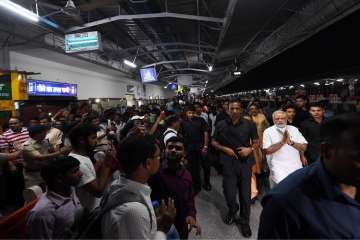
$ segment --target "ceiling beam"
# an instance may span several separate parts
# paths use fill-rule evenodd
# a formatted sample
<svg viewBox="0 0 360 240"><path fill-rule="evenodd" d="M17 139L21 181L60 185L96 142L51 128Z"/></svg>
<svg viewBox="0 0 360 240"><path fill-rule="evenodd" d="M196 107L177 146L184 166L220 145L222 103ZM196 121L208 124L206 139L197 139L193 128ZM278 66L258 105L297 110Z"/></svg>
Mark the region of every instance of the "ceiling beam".
<svg viewBox="0 0 360 240"><path fill-rule="evenodd" d="M124 52L133 51L137 50L139 48L150 47L167 46L173 46L177 45L190 47L194 47L198 48L199 46L198 44L194 44L182 42L164 42L166 43L162 43L151 45L140 45L128 48L123 49L117 53L121 54ZM200 48L204 48L209 49L216 50L216 47L211 45L200 45Z"/></svg>
<svg viewBox="0 0 360 240"><path fill-rule="evenodd" d="M220 34L217 45L217 49L215 54L212 62L214 65L219 54L221 46L224 40L228 29L231 23L232 18L235 10L235 8L238 2L238 0L229 0L229 1L226 12L225 14L223 27L220 33Z"/></svg>
<svg viewBox="0 0 360 240"><path fill-rule="evenodd" d="M188 71L203 72L208 73L208 74L212 72L209 72L209 71L205 69L191 68L182 68L180 69L174 69L163 71L160 73L159 74L159 75L169 72L184 71Z"/></svg>
<svg viewBox="0 0 360 240"><path fill-rule="evenodd" d="M165 61L157 62L150 64L142 66L142 68L145 68L153 66L168 64L173 63L171 64L176 63L182 63L193 64L197 64L206 65L206 63L202 62L193 61L181 60L175 60L171 61Z"/></svg>
<svg viewBox="0 0 360 240"><path fill-rule="evenodd" d="M214 52L198 50L186 49L164 49L166 50L158 49L154 49L154 50L143 52L136 55L137 57L147 55L149 55L156 52L159 53L163 53L180 52L184 52L197 53L201 53L213 56L216 54ZM130 56L135 54L126 54L128 55L123 55L126 56Z"/></svg>
<svg viewBox="0 0 360 240"><path fill-rule="evenodd" d="M111 22L122 20L132 20L141 19L162 18L174 18L190 20L212 22L223 23L225 22L224 18L217 18L204 16L200 16L176 13L162 12L162 13L140 14L120 15L107 18L91 22L84 24L81 26L73 27L66 30L66 32L72 32L92 27L104 24Z"/></svg>

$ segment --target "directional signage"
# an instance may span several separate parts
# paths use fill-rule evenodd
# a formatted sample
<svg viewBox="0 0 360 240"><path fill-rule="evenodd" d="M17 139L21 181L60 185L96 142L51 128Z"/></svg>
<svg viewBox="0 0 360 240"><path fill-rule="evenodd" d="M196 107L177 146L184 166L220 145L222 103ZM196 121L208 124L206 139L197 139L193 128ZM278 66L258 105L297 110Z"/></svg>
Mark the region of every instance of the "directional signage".
<svg viewBox="0 0 360 240"><path fill-rule="evenodd" d="M66 53L70 53L88 51L101 50L101 36L99 32L95 31L91 32L89 32L70 34L65 35L65 51Z"/></svg>
<svg viewBox="0 0 360 240"><path fill-rule="evenodd" d="M77 84L63 83L54 82L37 80L28 80L27 83L27 92L29 96L57 96L72 97L76 97L77 95Z"/></svg>

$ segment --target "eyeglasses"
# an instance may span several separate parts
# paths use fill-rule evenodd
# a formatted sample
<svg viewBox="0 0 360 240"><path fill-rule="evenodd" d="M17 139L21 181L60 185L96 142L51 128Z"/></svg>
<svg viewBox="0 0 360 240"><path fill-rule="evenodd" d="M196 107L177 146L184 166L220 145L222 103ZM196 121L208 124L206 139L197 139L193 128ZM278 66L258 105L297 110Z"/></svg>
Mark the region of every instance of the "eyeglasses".
<svg viewBox="0 0 360 240"><path fill-rule="evenodd" d="M183 147L179 146L172 145L168 145L167 148L168 150L172 150L175 149L177 151L183 151Z"/></svg>

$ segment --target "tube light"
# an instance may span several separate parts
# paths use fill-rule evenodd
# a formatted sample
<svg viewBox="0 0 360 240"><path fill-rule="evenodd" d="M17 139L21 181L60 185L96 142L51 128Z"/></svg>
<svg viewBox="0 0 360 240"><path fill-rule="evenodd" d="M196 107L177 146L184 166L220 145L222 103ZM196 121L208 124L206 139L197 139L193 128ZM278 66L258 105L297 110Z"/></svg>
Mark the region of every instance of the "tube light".
<svg viewBox="0 0 360 240"><path fill-rule="evenodd" d="M236 71L232 73L234 74L232 75L238 76L242 74L242 72L240 71Z"/></svg>
<svg viewBox="0 0 360 240"><path fill-rule="evenodd" d="M210 72L213 70L213 66L211 65L210 66L209 64L208 69Z"/></svg>
<svg viewBox="0 0 360 240"><path fill-rule="evenodd" d="M319 86L321 84L318 82L316 82L313 84Z"/></svg>
<svg viewBox="0 0 360 240"><path fill-rule="evenodd" d="M306 86L303 84L299 85L304 88Z"/></svg>
<svg viewBox="0 0 360 240"><path fill-rule="evenodd" d="M336 80L338 82L343 82L345 80L341 78Z"/></svg>
<svg viewBox="0 0 360 240"><path fill-rule="evenodd" d="M39 21L39 16L34 13L31 11L19 5L8 0L1 0L0 3L0 5L8 10L13 12L19 15L32 21L37 22Z"/></svg>
<svg viewBox="0 0 360 240"><path fill-rule="evenodd" d="M123 62L125 62L123 63L133 68L136 68L138 66L136 64L126 59L125 58Z"/></svg>

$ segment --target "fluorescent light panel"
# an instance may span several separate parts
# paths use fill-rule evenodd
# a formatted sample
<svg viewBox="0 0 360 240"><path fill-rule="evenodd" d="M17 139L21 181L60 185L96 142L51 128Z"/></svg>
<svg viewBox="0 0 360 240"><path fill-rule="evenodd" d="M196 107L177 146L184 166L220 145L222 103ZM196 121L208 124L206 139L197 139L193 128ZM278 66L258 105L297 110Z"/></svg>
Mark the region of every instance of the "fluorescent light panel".
<svg viewBox="0 0 360 240"><path fill-rule="evenodd" d="M236 76L238 76L242 74L242 72L240 71L236 71L232 73Z"/></svg>
<svg viewBox="0 0 360 240"><path fill-rule="evenodd" d="M13 12L26 18L32 21L37 22L39 21L39 16L34 13L31 11L19 5L8 0L0 0L0 5L8 10Z"/></svg>
<svg viewBox="0 0 360 240"><path fill-rule="evenodd" d="M126 59L125 58L123 62L125 62L123 63L133 68L136 68L138 66L136 64Z"/></svg>

